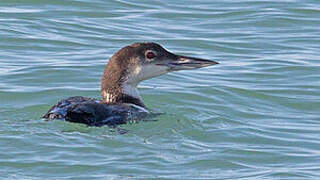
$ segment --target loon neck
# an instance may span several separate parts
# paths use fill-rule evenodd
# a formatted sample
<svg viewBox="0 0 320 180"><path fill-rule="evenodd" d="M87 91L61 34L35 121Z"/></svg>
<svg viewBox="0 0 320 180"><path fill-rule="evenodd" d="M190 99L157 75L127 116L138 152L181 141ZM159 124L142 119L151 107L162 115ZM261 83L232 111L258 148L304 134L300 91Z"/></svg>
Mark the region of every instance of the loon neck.
<svg viewBox="0 0 320 180"><path fill-rule="evenodd" d="M101 86L101 93L103 97L105 103L128 103L137 105L142 107L146 107L145 106L141 97L137 89L137 85L140 81L135 78L136 77L135 72L133 67L137 67L133 59L128 59L128 57L131 57L133 52L131 48L127 48L114 54L110 59L105 69L102 77Z"/></svg>
<svg viewBox="0 0 320 180"><path fill-rule="evenodd" d="M134 104L142 107L146 107L145 106L141 97L136 87L136 86L129 84L124 83L118 86L110 86L107 88L102 89L103 102L113 104L116 103L125 103Z"/></svg>

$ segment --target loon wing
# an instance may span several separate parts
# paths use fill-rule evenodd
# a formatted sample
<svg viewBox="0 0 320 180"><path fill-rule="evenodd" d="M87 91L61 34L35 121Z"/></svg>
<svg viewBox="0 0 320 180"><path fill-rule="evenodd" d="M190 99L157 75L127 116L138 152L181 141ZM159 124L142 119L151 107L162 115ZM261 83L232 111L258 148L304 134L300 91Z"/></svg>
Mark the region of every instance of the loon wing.
<svg viewBox="0 0 320 180"><path fill-rule="evenodd" d="M78 96L73 96L75 97L70 97L66 99L64 99L60 101L49 109L47 113L43 116L43 118L50 119L65 119L67 113L70 108L74 105L79 104L84 102L95 101L99 102L99 101L95 99Z"/></svg>
<svg viewBox="0 0 320 180"><path fill-rule="evenodd" d="M128 113L126 112L127 108L122 109L120 108L115 109L113 105L94 102L81 102L83 103L76 104L70 107L70 108L67 112L65 119L66 121L86 124L90 126L99 126L106 125L113 126L126 123Z"/></svg>
<svg viewBox="0 0 320 180"><path fill-rule="evenodd" d="M98 100L79 96L75 96L60 101L55 105L49 109L49 111L42 117L48 119L58 119L65 120L71 122L81 123L86 124L90 126L100 126L104 125L115 126L121 124L126 124L127 121L143 118L147 116L149 112L134 105L126 104L105 104Z"/></svg>

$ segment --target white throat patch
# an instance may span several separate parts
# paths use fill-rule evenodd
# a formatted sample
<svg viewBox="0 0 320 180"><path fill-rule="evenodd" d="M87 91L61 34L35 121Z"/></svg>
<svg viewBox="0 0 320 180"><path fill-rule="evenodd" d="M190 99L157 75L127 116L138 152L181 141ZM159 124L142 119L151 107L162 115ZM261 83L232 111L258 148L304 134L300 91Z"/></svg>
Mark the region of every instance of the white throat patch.
<svg viewBox="0 0 320 180"><path fill-rule="evenodd" d="M152 64L148 64L150 65L139 65L135 67L135 68L132 72L128 77L127 82L128 84L132 84L135 86L142 81L145 80L165 74L168 72L168 67L164 66L159 66Z"/></svg>
<svg viewBox="0 0 320 180"><path fill-rule="evenodd" d="M122 94L130 96L139 100L143 103L143 101L137 89L137 86L141 81L165 74L168 72L168 67L163 66L159 66L151 64L147 65L143 65L143 67L140 65L136 65L134 69L124 78L122 82L121 87ZM103 95L105 102L107 102L111 103L116 101L116 95L103 91Z"/></svg>
<svg viewBox="0 0 320 180"><path fill-rule="evenodd" d="M133 85L125 83L122 86L123 90L123 94L125 94L140 100L142 102L143 102L141 97L137 89L136 85Z"/></svg>

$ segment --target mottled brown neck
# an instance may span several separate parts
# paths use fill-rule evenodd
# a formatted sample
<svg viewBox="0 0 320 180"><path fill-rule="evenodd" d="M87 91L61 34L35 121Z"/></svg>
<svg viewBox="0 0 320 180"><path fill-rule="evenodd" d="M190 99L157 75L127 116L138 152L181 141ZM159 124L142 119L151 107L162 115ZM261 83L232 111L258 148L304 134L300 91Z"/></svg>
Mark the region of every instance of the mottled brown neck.
<svg viewBox="0 0 320 180"><path fill-rule="evenodd" d="M131 93L126 92L126 83L128 79L128 75L130 74L130 71L128 63L130 63L130 59L126 59L129 57L133 57L132 52L130 47L125 47L110 58L103 75L101 85L101 93L103 97L103 101L106 103L131 103L143 107L145 107L140 96Z"/></svg>
<svg viewBox="0 0 320 180"><path fill-rule="evenodd" d="M108 88L102 90L103 102L112 104L119 103L125 103L134 104L142 107L146 107L145 106L141 98L139 97L137 97L127 94L121 86L120 87L114 86L114 88L111 87L113 86L108 86Z"/></svg>

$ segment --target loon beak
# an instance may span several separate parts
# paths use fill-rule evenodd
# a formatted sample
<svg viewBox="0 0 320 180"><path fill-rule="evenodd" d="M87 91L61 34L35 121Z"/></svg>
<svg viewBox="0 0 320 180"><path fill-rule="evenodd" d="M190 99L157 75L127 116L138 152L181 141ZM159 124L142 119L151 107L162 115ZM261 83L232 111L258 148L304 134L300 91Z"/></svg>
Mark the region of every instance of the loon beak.
<svg viewBox="0 0 320 180"><path fill-rule="evenodd" d="M213 65L219 64L218 62L210 60L203 59L191 57L186 56L174 55L174 58L170 58L169 60L164 63L158 64L156 65L168 66L170 71L187 70L199 68L205 67Z"/></svg>

